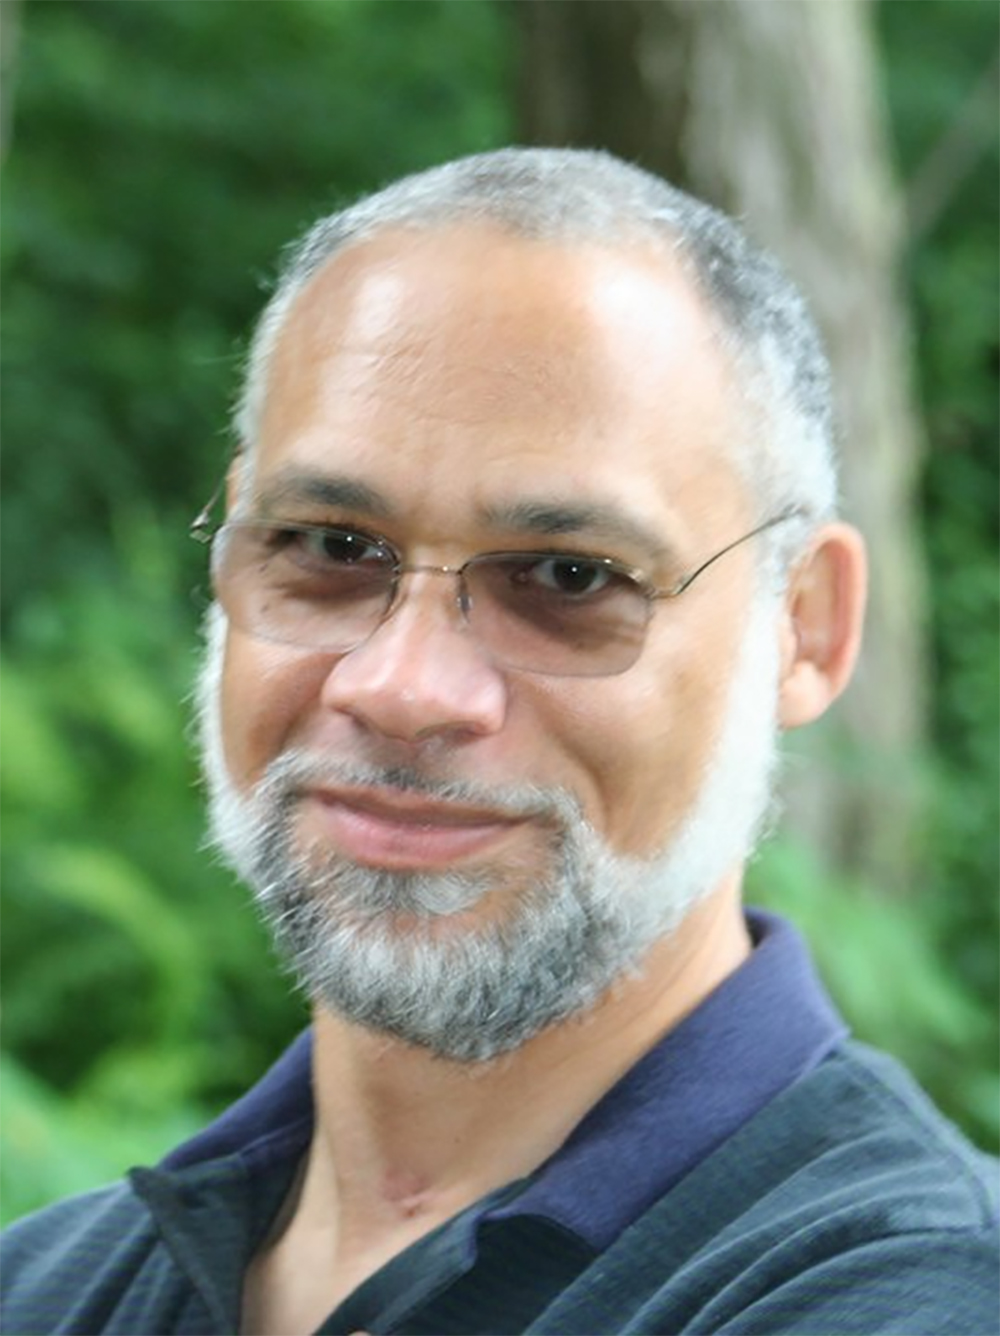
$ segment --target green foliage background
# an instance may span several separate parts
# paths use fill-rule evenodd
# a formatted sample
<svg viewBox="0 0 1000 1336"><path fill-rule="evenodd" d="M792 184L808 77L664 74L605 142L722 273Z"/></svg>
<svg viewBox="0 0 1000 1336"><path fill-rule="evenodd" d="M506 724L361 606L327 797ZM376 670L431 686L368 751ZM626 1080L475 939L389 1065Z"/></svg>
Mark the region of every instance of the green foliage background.
<svg viewBox="0 0 1000 1336"><path fill-rule="evenodd" d="M23 6L2 228L4 416L2 750L4 936L3 1218L155 1158L252 1082L305 1018L274 966L242 891L201 852L202 819L187 707L204 596L203 551L186 541L186 525L215 485L228 449L225 421L246 332L263 296L270 258L317 213L407 170L513 139L513 41L505 8L488 0L216 0L212 2L31 0ZM810 935L831 986L858 1032L900 1053L948 1111L985 1145L997 1144L997 487L996 134L981 126L988 143L910 263L921 378L931 445L922 500L932 581L935 691L932 852L923 882L902 902L844 879L789 841L779 842L753 872L756 896L790 911ZM912 174L966 100L997 33L995 10L974 0L887 0L879 15L902 172Z"/></svg>

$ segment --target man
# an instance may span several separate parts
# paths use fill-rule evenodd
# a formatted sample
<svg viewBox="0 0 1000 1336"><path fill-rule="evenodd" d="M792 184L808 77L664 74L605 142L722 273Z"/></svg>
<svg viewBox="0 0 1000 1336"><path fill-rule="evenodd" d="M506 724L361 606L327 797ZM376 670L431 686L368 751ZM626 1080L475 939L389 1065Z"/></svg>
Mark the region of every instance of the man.
<svg viewBox="0 0 1000 1336"><path fill-rule="evenodd" d="M836 518L827 371L812 325L788 281L720 214L605 154L511 150L464 160L408 179L315 226L291 258L255 334L238 415L240 446L226 479L226 520L212 536L213 608L201 692L202 734L215 844L249 884L315 1012L315 1023L256 1088L206 1131L127 1183L52 1208L8 1231L6 1330L39 1332L450 1333L984 1333L998 1330L992 1172L889 1060L850 1043L790 927L740 907L741 872L767 817L778 732L817 719L847 685L858 649L866 573L860 536Z"/></svg>

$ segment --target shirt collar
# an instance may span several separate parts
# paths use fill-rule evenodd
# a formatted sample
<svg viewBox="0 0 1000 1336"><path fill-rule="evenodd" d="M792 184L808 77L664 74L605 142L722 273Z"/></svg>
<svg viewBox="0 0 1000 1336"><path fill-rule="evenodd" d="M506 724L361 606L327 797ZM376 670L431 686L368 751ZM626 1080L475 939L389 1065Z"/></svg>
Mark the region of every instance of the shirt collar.
<svg viewBox="0 0 1000 1336"><path fill-rule="evenodd" d="M598 1250L607 1247L620 1232L790 1084L812 1070L846 1034L846 1028L822 987L801 937L788 923L772 915L752 910L747 916L755 947L746 961L652 1049L589 1111L557 1152L533 1174L517 1199L487 1213L489 1219L503 1219L519 1212L539 1214L575 1232Z"/></svg>
<svg viewBox="0 0 1000 1336"><path fill-rule="evenodd" d="M594 1247L602 1250L631 1222L787 1086L814 1068L847 1033L819 981L801 937L785 920L756 910L747 917L755 947L746 961L646 1055L588 1112L560 1149L532 1174L516 1198L484 1210L483 1218L496 1221L522 1214L539 1215L573 1231ZM314 1119L311 1083L312 1033L304 1031L257 1085L201 1133L168 1155L161 1167L172 1171L225 1155L239 1154L251 1175L306 1149Z"/></svg>

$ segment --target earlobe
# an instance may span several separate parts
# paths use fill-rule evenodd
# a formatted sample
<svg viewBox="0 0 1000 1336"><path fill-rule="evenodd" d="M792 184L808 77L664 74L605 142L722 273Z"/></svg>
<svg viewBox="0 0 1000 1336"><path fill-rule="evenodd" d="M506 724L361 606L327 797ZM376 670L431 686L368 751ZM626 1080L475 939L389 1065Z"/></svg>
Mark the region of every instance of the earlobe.
<svg viewBox="0 0 1000 1336"><path fill-rule="evenodd" d="M859 533L847 524L833 523L823 526L814 537L808 554L795 571L786 597L782 649L782 672L779 696L778 719L782 728L791 729L818 719L849 684L860 646L866 592L867 570L864 543Z"/></svg>

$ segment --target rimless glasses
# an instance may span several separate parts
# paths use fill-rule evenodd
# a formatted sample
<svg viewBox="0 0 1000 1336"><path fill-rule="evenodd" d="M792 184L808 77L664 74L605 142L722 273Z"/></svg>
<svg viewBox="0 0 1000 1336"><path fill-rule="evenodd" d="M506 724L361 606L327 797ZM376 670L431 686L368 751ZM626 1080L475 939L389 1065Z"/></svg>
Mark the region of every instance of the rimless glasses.
<svg viewBox="0 0 1000 1336"><path fill-rule="evenodd" d="M655 586L638 570L610 558L559 551L503 551L478 554L457 567L407 563L384 538L346 527L234 519L213 530L208 517L211 502L192 524L192 536L211 545L212 580L217 598L231 623L245 633L266 640L341 654L361 646L392 613L400 599L403 576L416 573L454 576L458 608L466 628L500 666L553 676L608 676L623 673L639 659L655 604L681 595L700 575L731 550L801 513L788 508L737 538L665 588Z"/></svg>

